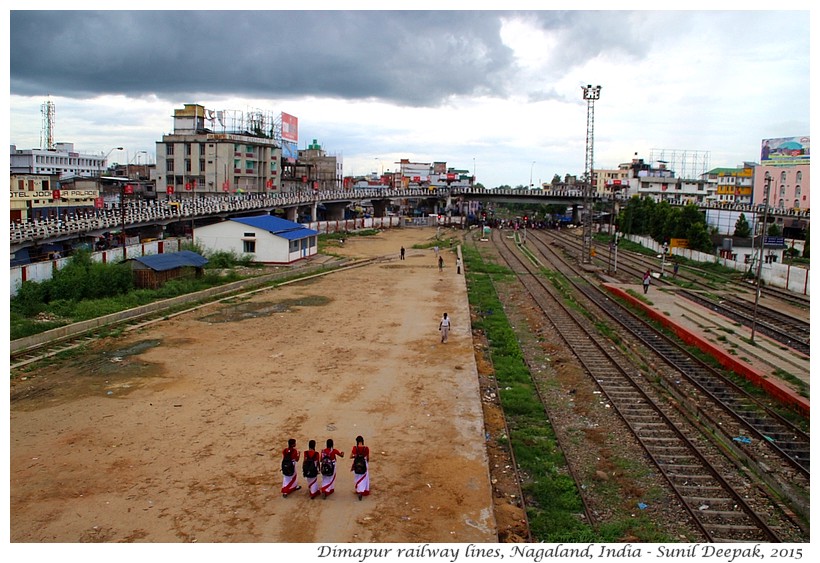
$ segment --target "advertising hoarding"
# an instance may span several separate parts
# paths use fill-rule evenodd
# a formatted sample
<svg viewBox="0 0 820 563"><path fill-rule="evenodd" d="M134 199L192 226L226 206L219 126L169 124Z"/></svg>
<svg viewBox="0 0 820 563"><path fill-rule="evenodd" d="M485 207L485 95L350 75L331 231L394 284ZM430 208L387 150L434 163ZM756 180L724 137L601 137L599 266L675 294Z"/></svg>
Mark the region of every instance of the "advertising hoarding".
<svg viewBox="0 0 820 563"><path fill-rule="evenodd" d="M281 136L283 141L287 141L298 144L298 118L294 116L281 112L282 126Z"/></svg>
<svg viewBox="0 0 820 563"><path fill-rule="evenodd" d="M761 164L776 165L785 165L806 164L810 163L810 136L800 136L798 137L788 137L763 139L761 146Z"/></svg>

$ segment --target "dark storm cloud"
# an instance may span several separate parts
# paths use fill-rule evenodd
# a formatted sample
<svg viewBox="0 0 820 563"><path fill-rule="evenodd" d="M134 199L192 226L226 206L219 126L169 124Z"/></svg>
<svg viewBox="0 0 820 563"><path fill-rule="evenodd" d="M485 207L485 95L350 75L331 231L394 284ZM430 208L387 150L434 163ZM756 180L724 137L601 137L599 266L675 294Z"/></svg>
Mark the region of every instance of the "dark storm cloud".
<svg viewBox="0 0 820 563"><path fill-rule="evenodd" d="M435 11L12 11L10 15L10 86L12 95L53 95L81 98L104 94L124 94L132 97L149 96L178 99L197 92L215 96L282 97L310 95L354 99L371 99L409 105L438 105L452 95L503 95L515 66L512 52L500 40L501 12Z"/></svg>

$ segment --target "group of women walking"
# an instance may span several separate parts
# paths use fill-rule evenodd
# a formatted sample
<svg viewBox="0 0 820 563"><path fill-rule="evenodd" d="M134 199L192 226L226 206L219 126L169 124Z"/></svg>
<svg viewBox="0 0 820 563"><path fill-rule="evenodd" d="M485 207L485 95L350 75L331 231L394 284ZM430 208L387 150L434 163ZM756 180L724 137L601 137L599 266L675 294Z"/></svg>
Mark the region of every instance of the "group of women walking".
<svg viewBox="0 0 820 563"><path fill-rule="evenodd" d="M316 451L316 440L309 440L308 449L301 453L296 448L296 439L289 439L288 446L282 453L282 464L281 468L283 475L282 495L286 498L289 494L302 488L298 483L298 476L299 472L298 461L302 460L301 472L306 481L310 498L312 499L320 495L325 498L334 492L335 488L337 458L344 458L344 453L335 448L332 438L326 441L326 447L320 451ZM360 501L370 493L369 465L369 448L364 445L364 440L362 436L357 436L356 443L350 454L352 461L350 470L354 473L355 491Z"/></svg>

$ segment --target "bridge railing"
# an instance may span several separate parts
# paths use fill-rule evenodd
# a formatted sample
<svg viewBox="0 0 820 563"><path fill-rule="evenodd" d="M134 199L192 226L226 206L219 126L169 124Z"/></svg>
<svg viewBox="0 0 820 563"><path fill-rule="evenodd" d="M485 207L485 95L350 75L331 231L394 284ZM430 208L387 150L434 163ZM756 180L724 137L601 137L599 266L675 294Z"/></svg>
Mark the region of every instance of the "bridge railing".
<svg viewBox="0 0 820 563"><path fill-rule="evenodd" d="M10 241L12 245L99 230L139 224L195 218L244 211L311 205L327 202L338 202L383 199L444 198L455 197L478 198L484 197L531 198L542 199L546 202L557 199L568 199L581 200L584 196L583 190L566 188L543 190L486 189L467 187L449 188L362 189L313 192L309 190L273 194L269 193L256 194L202 195L186 199L175 199L163 201L125 201L123 207L116 206L74 213L57 218L37 219L26 222L10 222ZM750 213L763 213L763 206L734 204L724 205L700 203L700 208L739 211ZM769 214L809 219L809 210L776 208L770 207ZM592 199L607 200L610 196L595 193Z"/></svg>

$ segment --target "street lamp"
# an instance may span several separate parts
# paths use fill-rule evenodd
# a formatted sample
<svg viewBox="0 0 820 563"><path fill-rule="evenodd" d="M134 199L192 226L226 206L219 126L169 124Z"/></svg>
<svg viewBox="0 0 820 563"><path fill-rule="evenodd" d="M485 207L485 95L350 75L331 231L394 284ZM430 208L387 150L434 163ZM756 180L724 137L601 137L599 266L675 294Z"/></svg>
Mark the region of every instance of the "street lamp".
<svg viewBox="0 0 820 563"><path fill-rule="evenodd" d="M135 161L140 154L146 154L147 156L147 151L143 150L140 150L135 153L134 157L127 161L126 170L126 175L129 180L130 180L130 164Z"/></svg>
<svg viewBox="0 0 820 563"><path fill-rule="evenodd" d="M764 205L764 212L763 223L761 227L760 242L760 248L757 269L756 290L750 341L754 343L755 332L756 330L757 312L760 295L761 278L762 270L762 265L765 241L765 232L768 215L770 188L772 179L768 170L765 174Z"/></svg>
<svg viewBox="0 0 820 563"><path fill-rule="evenodd" d="M532 161L531 167L530 176L529 188L532 189L533 185L532 181L533 175L533 166L534 168L535 161Z"/></svg>

